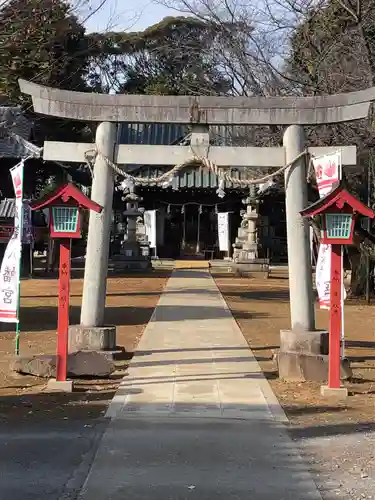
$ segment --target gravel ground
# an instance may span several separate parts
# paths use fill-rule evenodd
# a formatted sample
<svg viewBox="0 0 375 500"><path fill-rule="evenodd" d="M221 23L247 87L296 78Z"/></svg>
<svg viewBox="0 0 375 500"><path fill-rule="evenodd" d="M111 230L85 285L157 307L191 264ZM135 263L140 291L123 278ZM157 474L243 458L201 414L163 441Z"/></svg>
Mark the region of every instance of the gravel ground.
<svg viewBox="0 0 375 500"><path fill-rule="evenodd" d="M375 499L375 432L358 430L352 434L298 439L298 444L301 450L301 454L307 459L311 467L311 471L324 500L330 500L336 498L343 500Z"/></svg>

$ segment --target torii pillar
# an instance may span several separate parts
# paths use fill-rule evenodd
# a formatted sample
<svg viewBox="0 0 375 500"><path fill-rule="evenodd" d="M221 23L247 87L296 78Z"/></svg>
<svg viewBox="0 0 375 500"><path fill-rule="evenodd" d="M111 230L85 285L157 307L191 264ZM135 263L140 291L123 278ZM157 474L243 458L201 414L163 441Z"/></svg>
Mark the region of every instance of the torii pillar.
<svg viewBox="0 0 375 500"><path fill-rule="evenodd" d="M20 80L21 91L32 96L34 110L42 114L77 120L99 122L96 147L117 164L176 165L191 159L192 152L190 146L128 145L115 146L113 124L124 122L191 124L197 133L191 144L204 146L208 141L205 131L209 125L278 125L287 127L284 137L284 147L270 148L211 146L207 153L207 158L220 167L280 167L293 160L305 147L303 126L346 122L368 117L371 103L375 98L375 88L340 95L317 97L244 98L240 97L111 95L75 92L48 88ZM307 163L302 158L285 171L291 315L291 328L281 332L281 345L279 359L279 375L287 379L321 379L322 370L317 369L321 363L326 333L315 330L310 251L307 221L301 218L300 213L307 205ZM108 214L112 207L113 174L98 157L95 164L92 191L93 199L105 207L105 214L102 218L92 217L90 222L81 323L80 328L93 333L104 328L105 282L108 264L109 222ZM44 143L44 158L48 160L82 162L86 152L96 145L88 144L48 142ZM356 150L355 146L308 148L316 157L341 149L343 165L356 165Z"/></svg>
<svg viewBox="0 0 375 500"><path fill-rule="evenodd" d="M312 272L306 273L305 269L311 269L311 255L309 226L297 211L297 207L306 207L308 203L307 179L308 171L308 162L306 157L303 157L287 169L284 174L285 180L287 230L288 261L291 317L291 331L302 331L311 332L315 330L315 319ZM303 127L296 125L292 125L285 130L283 141L286 153L286 163L292 162L306 147L306 140Z"/></svg>
<svg viewBox="0 0 375 500"><path fill-rule="evenodd" d="M87 243L83 293L81 315L81 325L85 327L97 327L104 326L104 319L109 249L112 218L112 208L114 184L114 173L101 156L97 156L94 165L91 196L92 200L104 207L103 212L99 214L90 211L89 227ZM98 125L96 133L96 149L113 162L114 159L117 135L117 125L110 122L103 122ZM103 334L108 336L108 330Z"/></svg>

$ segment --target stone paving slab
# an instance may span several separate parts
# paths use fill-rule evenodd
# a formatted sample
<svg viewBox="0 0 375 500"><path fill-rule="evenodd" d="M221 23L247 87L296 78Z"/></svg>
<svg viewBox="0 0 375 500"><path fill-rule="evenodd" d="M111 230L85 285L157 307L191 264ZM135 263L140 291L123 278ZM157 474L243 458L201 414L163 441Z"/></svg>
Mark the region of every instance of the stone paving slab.
<svg viewBox="0 0 375 500"><path fill-rule="evenodd" d="M105 434L80 498L86 500L182 500L195 498L201 500L266 500L317 500L322 499L306 467L284 428L286 417L211 276L204 270L176 271L172 274L151 320L144 333L132 362L106 415L113 418Z"/></svg>
<svg viewBox="0 0 375 500"><path fill-rule="evenodd" d="M126 377L121 384L119 392L114 399L107 413L108 417L124 418L128 413L148 414L159 413L174 415L181 412L185 415L189 410L192 414L213 417L264 418L269 419L273 418L261 387L269 386L262 374L258 364L210 274L204 271L175 271L167 285L152 318L143 335ZM258 409L249 411L254 407Z"/></svg>

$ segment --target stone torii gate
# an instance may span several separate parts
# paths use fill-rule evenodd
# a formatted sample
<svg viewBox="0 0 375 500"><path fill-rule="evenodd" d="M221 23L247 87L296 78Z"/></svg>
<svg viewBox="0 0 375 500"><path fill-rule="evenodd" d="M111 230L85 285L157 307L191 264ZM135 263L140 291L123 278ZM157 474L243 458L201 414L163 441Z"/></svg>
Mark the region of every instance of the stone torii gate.
<svg viewBox="0 0 375 500"><path fill-rule="evenodd" d="M279 365L280 375L286 378L291 377L296 358L313 362L321 354L322 332L315 332L314 306L308 222L299 215L307 205L307 161L302 155L306 148L304 126L344 122L365 118L369 113L371 103L375 98L375 88L346 94L318 97L244 98L240 97L111 95L67 91L40 86L24 80L19 80L21 91L32 96L34 111L41 114L76 120L98 122L95 144L65 143L45 141L44 146L44 159L71 162L84 162L88 151L95 149L99 153L95 158L92 199L104 207L102 214L90 214L81 317L81 328L103 331L110 230L114 180L114 173L105 158L116 164L176 165L186 162L198 155L206 158L219 167L281 167L300 158L285 170L287 230L291 315L291 330L281 334L281 351L284 351L283 363ZM117 123L121 122L190 124L192 128L191 146L130 145L117 145ZM225 147L209 145L209 125L272 125L287 126L282 147ZM356 146L332 147L308 148L309 153L318 156L341 149L343 165L356 165Z"/></svg>

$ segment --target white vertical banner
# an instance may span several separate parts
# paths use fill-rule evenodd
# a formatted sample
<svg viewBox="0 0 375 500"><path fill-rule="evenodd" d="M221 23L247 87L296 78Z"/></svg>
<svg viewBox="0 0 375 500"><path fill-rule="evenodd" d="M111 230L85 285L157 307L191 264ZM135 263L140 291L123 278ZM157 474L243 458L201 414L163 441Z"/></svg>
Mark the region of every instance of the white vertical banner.
<svg viewBox="0 0 375 500"><path fill-rule="evenodd" d="M331 245L324 244L320 244L318 254L316 269L316 286L318 294L320 308L325 309L330 309L330 284L331 278L330 274L331 268Z"/></svg>
<svg viewBox="0 0 375 500"><path fill-rule="evenodd" d="M148 240L150 244L150 248L156 248L156 210L150 210L144 212L144 218L145 230L147 237Z"/></svg>
<svg viewBox="0 0 375 500"><path fill-rule="evenodd" d="M320 198L329 194L340 181L342 176L341 150L330 154L315 158L312 160L315 172ZM331 255L331 245L324 244L320 244L319 249L316 270L316 286L318 293L320 307L326 309L330 308ZM343 297L344 301L346 297L346 293L343 287L344 292Z"/></svg>
<svg viewBox="0 0 375 500"><path fill-rule="evenodd" d="M334 187L334 185L339 183L341 179L342 175L341 156L341 150L336 152L319 157L317 157L312 160L315 172L319 194L321 198L327 195Z"/></svg>
<svg viewBox="0 0 375 500"><path fill-rule="evenodd" d="M31 244L33 240L32 221L32 214L30 205L30 201L24 199L23 204L23 222L22 226L23 238L23 243L26 244Z"/></svg>
<svg viewBox="0 0 375 500"><path fill-rule="evenodd" d="M15 205L14 224L14 229L13 234L7 245L1 265L0 274L0 322L18 323L19 283L20 280L21 256L22 247L21 238L23 210L23 176L24 162L22 161L10 170L16 199Z"/></svg>
<svg viewBox="0 0 375 500"><path fill-rule="evenodd" d="M218 230L219 250L222 251L229 251L229 213L227 212L222 212L217 214L218 220Z"/></svg>

